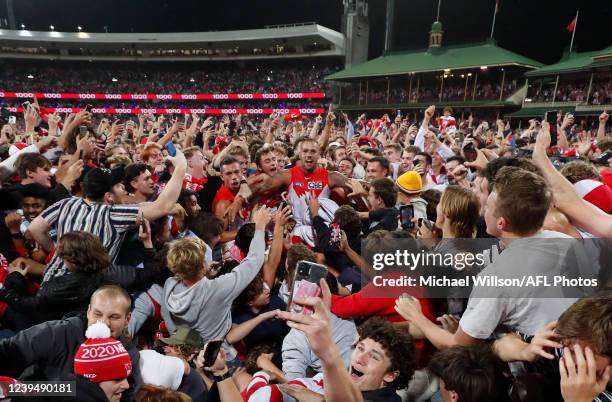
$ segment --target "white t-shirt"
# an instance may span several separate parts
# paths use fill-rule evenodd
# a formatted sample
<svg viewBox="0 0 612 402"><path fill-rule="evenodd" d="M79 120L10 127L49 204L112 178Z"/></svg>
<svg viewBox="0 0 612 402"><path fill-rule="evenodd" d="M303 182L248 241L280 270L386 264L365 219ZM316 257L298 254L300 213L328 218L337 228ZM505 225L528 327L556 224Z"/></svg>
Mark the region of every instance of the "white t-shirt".
<svg viewBox="0 0 612 402"><path fill-rule="evenodd" d="M525 286L518 289L499 287L483 289L474 288L470 296L466 310L460 321L460 325L464 332L474 338L486 339L498 331L505 333L512 331L518 331L527 335L533 335L546 324L557 319L563 312L578 299L574 297L563 297L562 289L558 287L531 287ZM566 273L568 260L561 257L567 254L572 244L571 237L561 233L552 231L543 231L534 236L515 240L495 258L493 262L483 269L478 275L503 278L520 278L524 276L542 275L549 277Z"/></svg>

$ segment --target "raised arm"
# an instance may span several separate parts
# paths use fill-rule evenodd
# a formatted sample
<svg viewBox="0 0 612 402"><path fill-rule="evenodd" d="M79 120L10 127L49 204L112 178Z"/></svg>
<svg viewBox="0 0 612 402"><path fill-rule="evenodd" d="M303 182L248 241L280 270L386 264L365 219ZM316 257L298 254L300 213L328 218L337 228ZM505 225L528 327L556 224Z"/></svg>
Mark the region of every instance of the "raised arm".
<svg viewBox="0 0 612 402"><path fill-rule="evenodd" d="M600 114L599 119L599 124L597 134L597 141L602 141L605 137L605 129L606 123L608 119L608 115L606 111L605 110Z"/></svg>
<svg viewBox="0 0 612 402"><path fill-rule="evenodd" d="M435 106L431 105L426 109L424 113L424 117L415 139L414 145L418 147L422 151L424 151L425 141L425 135L429 128L430 121L433 116L435 112Z"/></svg>
<svg viewBox="0 0 612 402"><path fill-rule="evenodd" d="M580 227L597 236L608 238L612 237L612 216L607 214L598 208L579 197L571 183L567 180L557 171L552 163L548 158L546 151L551 142L550 137L549 124L544 121L541 129L538 135L533 155L533 161L543 172L546 178L552 187L555 206L569 217L573 223Z"/></svg>
<svg viewBox="0 0 612 402"><path fill-rule="evenodd" d="M463 345L465 346L473 344L479 340L472 337L463 331L460 325L455 332L451 333L440 327L430 320L422 313L419 299L409 295L397 298L395 310L411 324L416 326L425 337L437 348L441 350L458 345Z"/></svg>
<svg viewBox="0 0 612 402"><path fill-rule="evenodd" d="M569 149L569 144L567 138L566 131L567 133L567 128L571 126L574 122L574 116L568 112L563 118L562 124L559 128L558 139L558 144L560 148L565 149Z"/></svg>
<svg viewBox="0 0 612 402"><path fill-rule="evenodd" d="M259 272L263 266L265 255L265 247L264 230L270 219L269 211L265 207L256 211L253 215L253 219L255 223L255 233L250 245L247 256L231 273L220 276L214 279L215 290L220 297L234 299L243 291Z"/></svg>
<svg viewBox="0 0 612 402"><path fill-rule="evenodd" d="M287 206L282 210L277 210L275 220L273 238L268 257L263 269L263 278L266 284L271 288L274 286L276 275L282 254L284 235L284 226L286 225L291 214L291 206Z"/></svg>
<svg viewBox="0 0 612 402"><path fill-rule="evenodd" d="M154 202L141 204L140 210L144 215L144 217L150 221L156 220L171 213L172 208L177 201L182 187L182 183L186 172L187 162L183 154L180 150L177 150L175 157L169 157L174 165L174 171L164 190Z"/></svg>
<svg viewBox="0 0 612 402"><path fill-rule="evenodd" d="M324 127L321 135L317 140L321 149L321 150L325 150L328 144L331 132L331 128L333 125L336 118L335 114L329 112L326 118L325 125Z"/></svg>
<svg viewBox="0 0 612 402"><path fill-rule="evenodd" d="M558 322L551 322L536 333L529 343L525 342L517 333L510 333L496 340L493 344L493 351L503 360L507 362L520 361L524 361L533 362L542 357L550 360L554 359L554 355L550 353L546 349L553 348L560 348L563 346L553 339L557 338L554 329Z"/></svg>
<svg viewBox="0 0 612 402"><path fill-rule="evenodd" d="M28 230L34 239L46 252L50 252L53 248L53 242L49 235L49 232L52 228L50 224L40 215L32 221L28 227Z"/></svg>
<svg viewBox="0 0 612 402"><path fill-rule="evenodd" d="M161 139L157 141L157 144L161 146L161 147L165 147L166 144L171 141L174 135L181 131L184 131L184 123L177 120L176 120L171 127L167 132Z"/></svg>
<svg viewBox="0 0 612 402"><path fill-rule="evenodd" d="M320 284L322 292L322 298L309 297L303 300L294 300L300 304L314 308L314 314L306 315L283 311L279 313L280 318L287 320L288 326L304 332L308 338L311 350L320 360L325 382L325 402L363 402L363 397L357 385L352 381L337 347L332 338L331 330L329 305L331 295L325 279L321 279Z"/></svg>
<svg viewBox="0 0 612 402"><path fill-rule="evenodd" d="M279 122L278 118L273 118L266 134L265 141L266 144L272 144L272 143L274 139L274 134L278 128L280 123Z"/></svg>
<svg viewBox="0 0 612 402"><path fill-rule="evenodd" d="M291 174L289 170L285 170L273 176L268 178L264 181L257 183L250 187L253 194L261 193L267 191L278 190L285 187L289 186L291 179Z"/></svg>

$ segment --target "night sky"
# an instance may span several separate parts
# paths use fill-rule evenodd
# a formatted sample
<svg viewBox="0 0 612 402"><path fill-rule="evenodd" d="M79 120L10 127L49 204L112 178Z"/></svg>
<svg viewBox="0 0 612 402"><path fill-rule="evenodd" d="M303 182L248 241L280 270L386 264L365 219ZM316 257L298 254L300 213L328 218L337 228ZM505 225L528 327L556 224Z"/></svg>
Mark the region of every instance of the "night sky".
<svg viewBox="0 0 612 402"><path fill-rule="evenodd" d="M111 32L151 32L196 31L259 28L267 25L314 21L333 29L340 30L341 18L343 8L341 0L235 0L229 1L185 0L13 0L17 25L23 23L31 30L47 30L52 23L58 31L76 31L76 25L82 25L85 31L103 32L105 24ZM500 46L545 63L557 62L570 41L571 35L564 29L580 7L580 11L574 48L579 51L596 50L612 45L612 0L499 0L500 4L494 35ZM442 0L441 19L445 32L443 44L481 41L489 36L495 0ZM393 50L423 48L427 46L428 31L436 15L437 0L396 0L394 43ZM370 0L370 59L383 53L386 0ZM0 0L0 18L6 18L5 0Z"/></svg>

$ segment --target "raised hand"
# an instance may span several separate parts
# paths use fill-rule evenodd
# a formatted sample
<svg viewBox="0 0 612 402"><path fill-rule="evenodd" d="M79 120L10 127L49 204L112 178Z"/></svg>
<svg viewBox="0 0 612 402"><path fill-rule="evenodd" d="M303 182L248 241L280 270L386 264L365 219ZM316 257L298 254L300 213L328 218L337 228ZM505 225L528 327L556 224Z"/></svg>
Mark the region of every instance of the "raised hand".
<svg viewBox="0 0 612 402"><path fill-rule="evenodd" d="M542 357L549 359L554 359L553 355L546 350L549 348L560 348L563 346L558 342L554 340L559 338L558 337L554 330L558 323L555 321L546 325L535 334L528 346L521 352L522 360L532 362Z"/></svg>
<svg viewBox="0 0 612 402"><path fill-rule="evenodd" d="M23 220L22 215L21 215L17 213L10 213L5 216L5 224L6 226L12 234L16 234L20 233L20 227Z"/></svg>
<svg viewBox="0 0 612 402"><path fill-rule="evenodd" d="M269 209L265 207L263 207L259 209L253 214L253 222L254 220L256 230L265 230L266 226L270 222L271 218Z"/></svg>
<svg viewBox="0 0 612 402"><path fill-rule="evenodd" d="M601 393L606 389L607 384L610 379L612 370L612 366L608 366L601 375L598 376L594 354L591 348L587 347L583 349L580 345L576 344L571 350L569 347L564 348L563 356L559 361L559 366L561 377L561 392L565 402L591 402Z"/></svg>
<svg viewBox="0 0 612 402"><path fill-rule="evenodd" d="M425 111L424 114L425 118L429 120L432 118L435 112L435 107L434 105L430 105Z"/></svg>
<svg viewBox="0 0 612 402"><path fill-rule="evenodd" d="M421 314L421 306L419 300L413 296L403 293L396 301L395 310L404 318L408 321L411 321L416 314Z"/></svg>

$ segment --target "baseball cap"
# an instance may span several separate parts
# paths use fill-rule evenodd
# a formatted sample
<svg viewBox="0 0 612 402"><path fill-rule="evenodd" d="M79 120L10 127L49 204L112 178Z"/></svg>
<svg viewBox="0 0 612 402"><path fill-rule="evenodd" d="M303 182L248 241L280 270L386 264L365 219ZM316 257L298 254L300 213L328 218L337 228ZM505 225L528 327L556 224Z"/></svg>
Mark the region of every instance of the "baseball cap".
<svg viewBox="0 0 612 402"><path fill-rule="evenodd" d="M169 337L165 338L160 338L159 340L164 343L171 346L182 345L187 345L196 347L200 348L204 346L204 343L199 333L190 327L188 326L182 325L178 326L176 332Z"/></svg>
<svg viewBox="0 0 612 402"><path fill-rule="evenodd" d="M122 165L113 169L101 168L94 168L85 174L83 183L84 191L87 197L92 198L100 198L107 192L111 191L112 187L117 184L122 182L124 177L124 168Z"/></svg>

